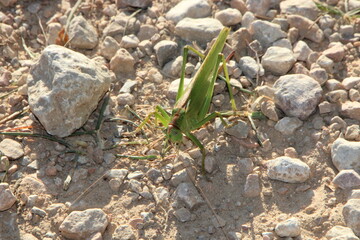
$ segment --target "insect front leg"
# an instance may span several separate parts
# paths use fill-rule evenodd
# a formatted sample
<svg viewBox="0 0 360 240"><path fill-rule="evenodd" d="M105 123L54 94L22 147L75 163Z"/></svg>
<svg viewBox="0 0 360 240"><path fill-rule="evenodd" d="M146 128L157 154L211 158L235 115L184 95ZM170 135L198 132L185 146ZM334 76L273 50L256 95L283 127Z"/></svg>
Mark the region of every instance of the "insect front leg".
<svg viewBox="0 0 360 240"><path fill-rule="evenodd" d="M199 147L200 150L202 155L202 163L201 161L202 174L205 175L206 173L205 166L205 162L206 152L204 147L201 143L196 137L196 136L192 134L189 132L185 132L185 135L198 147Z"/></svg>

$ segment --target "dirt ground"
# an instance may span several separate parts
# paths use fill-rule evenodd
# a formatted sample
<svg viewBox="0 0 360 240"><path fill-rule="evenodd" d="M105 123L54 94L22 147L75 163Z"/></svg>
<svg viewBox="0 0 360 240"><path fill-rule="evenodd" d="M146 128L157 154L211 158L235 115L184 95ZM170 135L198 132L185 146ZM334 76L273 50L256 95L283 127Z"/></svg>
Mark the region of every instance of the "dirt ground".
<svg viewBox="0 0 360 240"><path fill-rule="evenodd" d="M186 165L178 160L179 151L188 152L192 155L199 155L198 149L185 139L185 144L170 150L163 159L153 161L118 158L108 165L103 159L106 153L129 155L143 155L162 151L161 131L147 132L152 144L134 145L124 145L111 150L101 150L92 136L81 136L69 137L64 140L77 145L78 150L86 153L87 164L79 166L74 162L79 156L74 153L62 153L61 146L57 143L39 138L23 137L10 137L22 143L26 154L30 159L38 161L38 170L25 165L22 159L11 161L11 166L16 165L18 169L8 176L7 181L18 200L14 206L8 210L0 213L0 240L20 239L26 233L30 233L38 239L43 239L49 235L53 239L64 239L59 232L59 226L71 210L84 210L90 208L100 208L110 216L111 221L102 238L108 240L118 225L130 224L141 217L142 212L153 212L153 218L139 229L133 229L138 239L225 239L224 233L233 232L241 232L243 239L263 239L262 233L273 231L276 224L291 217L296 217L300 220L302 232L298 239L322 239L327 231L335 225L345 225L341 212L349 192L335 188L331 182L337 172L331 161L330 151L331 143L338 137L339 133L328 128L331 119L337 112L320 115L317 110L292 136L285 136L273 128L274 122L263 120L255 122L262 137L271 143L267 148L253 147L254 137L243 140L236 139L222 131L215 131L213 123L208 123L198 134L207 150L207 155L215 158L215 170L204 178L199 174L201 157L196 158L196 164L190 164L188 168L197 170L197 184L209 202L191 211L191 221L182 223L174 217L171 196L168 202L158 204L152 199L145 199L130 191L127 180L115 194L103 176L106 171L113 168L126 168L131 172L140 171L145 175L139 181L151 191L160 186L166 187L172 196L176 188L167 180L155 184L145 174L151 168L162 170L169 164L173 164L178 171ZM165 76L162 83L154 87L154 83L147 82L143 76L150 69L155 67L161 70L154 59L147 56L135 65L136 73L121 76L112 86L110 91L109 116L130 119L139 122L136 118L114 102L118 91L126 80L138 78L139 83L132 93L137 101L132 107L142 118L153 110L156 105L171 106L174 102L167 97L167 89L172 79ZM40 53L45 47L42 43L43 35L39 23L39 19L45 27L51 16L64 14L64 8L73 6L75 2L70 2L65 1L41 1L41 9L38 15L28 13L26 8L33 1L17 1L16 6L0 9L6 14L18 17L17 12L22 12L22 22L32 27L23 35L27 46L35 53ZM289 147L295 149L297 157L309 165L311 169L311 178L302 184L292 184L268 179L264 162L292 151ZM261 196L253 198L243 197L246 175L237 163L240 158L251 158L254 164L254 171L260 175ZM0 96L9 95L0 99L4 117L27 107L27 98L16 93L16 84L0 88ZM357 48L353 48L347 52L346 59L339 66L334 78L341 79L347 76L359 76L359 63ZM23 126L30 122L34 132L44 133L44 129L31 113L25 111L23 115L0 124L0 130ZM101 130L101 136L107 147L114 134L119 128L129 132L135 129L130 123L104 121ZM46 210L51 204L60 203L58 210L42 218L31 213L31 208L22 202L23 195L29 196L36 193L39 197L35 206ZM90 9L84 7L81 11L86 19L100 30L100 21L109 21L102 12L100 5L89 3ZM20 39L3 39L0 48L4 48L9 43L16 52L19 60L31 59L24 50ZM44 183L46 191L38 194L37 189L29 189L19 183L25 176L35 176ZM153 5L158 7L162 15L175 5L175 1L154 1ZM173 30L173 24L165 22L162 38L176 40ZM20 68L20 64L11 64L11 59L0 57L2 67L12 72ZM85 127L93 130L99 114L99 107L91 116ZM71 182L68 189L64 190L63 183L69 174L76 172L79 176ZM122 142L144 140L143 134L135 136L123 136ZM212 110L223 110L230 109L226 92L224 103L219 107L212 106ZM213 211L226 222L225 227L217 228ZM276 77L266 74L261 80L270 85L275 81ZM46 172L47 167L56 165L57 169L56 176L49 176ZM235 96L237 106L244 106L244 96L239 93ZM98 55L98 48L91 51L79 51L92 58ZM214 6L214 10L228 6L228 1L218 1ZM317 130L313 123L320 118L324 121L323 127ZM311 49L321 51L324 46L312 44ZM17 105L11 105L10 101L19 98ZM354 120L344 119L348 123L360 124ZM147 15L147 11L142 11L137 16ZM113 2L104 0L105 5ZM127 9L130 14L134 9ZM156 19L151 20L156 25Z"/></svg>

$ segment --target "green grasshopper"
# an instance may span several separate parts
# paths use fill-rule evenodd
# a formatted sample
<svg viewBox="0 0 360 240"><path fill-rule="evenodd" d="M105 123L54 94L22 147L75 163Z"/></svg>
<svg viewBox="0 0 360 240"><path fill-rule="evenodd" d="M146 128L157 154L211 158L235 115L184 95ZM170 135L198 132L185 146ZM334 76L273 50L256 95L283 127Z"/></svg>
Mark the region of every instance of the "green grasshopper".
<svg viewBox="0 0 360 240"><path fill-rule="evenodd" d="M205 159L206 153L203 145L191 132L199 128L208 122L218 117L227 125L223 118L224 117L245 115L244 112L237 111L234 98L232 92L225 58L222 52L227 37L230 31L230 28L223 28L219 35L206 57L191 46L185 46L183 52L183 61L179 86L176 98L176 102L170 114L160 106L157 106L155 110L152 114L165 127L166 137L166 141L179 144L182 140L183 134L191 140L200 150L202 154L202 170L204 173ZM232 111L208 113L214 90L214 85L220 70L219 66L222 61L222 67L225 77L221 78L225 80L229 92ZM185 90L184 88L185 66L189 49L203 58L203 62L199 69ZM150 116L148 116L140 127L148 120Z"/></svg>

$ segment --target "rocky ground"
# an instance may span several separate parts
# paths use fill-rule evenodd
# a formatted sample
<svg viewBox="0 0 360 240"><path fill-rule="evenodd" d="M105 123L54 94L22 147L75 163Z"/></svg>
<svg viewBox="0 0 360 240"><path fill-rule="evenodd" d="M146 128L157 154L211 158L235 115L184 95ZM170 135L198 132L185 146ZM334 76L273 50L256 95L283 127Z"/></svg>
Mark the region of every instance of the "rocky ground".
<svg viewBox="0 0 360 240"><path fill-rule="evenodd" d="M360 130L359 23L350 11L360 7L360 2L355 0L328 0L321 3L321 11L312 0L233 0L229 1L183 0L162 1L136 0L101 0L77 1L61 0L48 1L0 0L0 102L0 152L0 239L92 239L293 239L359 239L360 235ZM182 62L182 48L189 43L204 51L225 25L232 29L223 53L227 56L234 51L234 55L228 62L229 73L237 107L248 113L260 110L267 118L254 121L262 146L258 144L255 132L247 118L235 119L236 125L226 129L218 118L194 132L206 148L205 177L200 174L201 156L200 150L184 137L182 145L172 147L163 155L163 133L152 117L144 132L133 133L135 126L129 120L139 124L140 120L128 109L127 105L143 118L160 105L168 109L174 105ZM216 84L210 112L231 110L226 84L219 80ZM189 78L199 69L199 57L191 53L185 69ZM246 93L238 89L246 89L254 94ZM159 158L140 158L155 155Z"/></svg>

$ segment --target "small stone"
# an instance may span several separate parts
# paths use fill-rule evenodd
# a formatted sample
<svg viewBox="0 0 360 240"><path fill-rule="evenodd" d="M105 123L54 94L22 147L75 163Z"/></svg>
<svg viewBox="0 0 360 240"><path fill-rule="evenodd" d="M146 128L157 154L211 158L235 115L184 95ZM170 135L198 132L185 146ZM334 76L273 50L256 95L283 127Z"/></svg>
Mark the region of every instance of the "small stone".
<svg viewBox="0 0 360 240"><path fill-rule="evenodd" d="M161 73L155 68L151 68L148 72L148 76L150 81L156 83L162 83L163 81L163 77Z"/></svg>
<svg viewBox="0 0 360 240"><path fill-rule="evenodd" d="M329 73L333 73L334 71L334 61L331 59L323 55L321 55L316 62L319 66L325 69Z"/></svg>
<svg viewBox="0 0 360 240"><path fill-rule="evenodd" d="M360 199L349 199L343 208L342 213L347 227L351 228L355 235L360 235Z"/></svg>
<svg viewBox="0 0 360 240"><path fill-rule="evenodd" d="M262 67L261 65L256 62L256 60L249 56L245 56L241 58L239 62L240 69L242 70L245 75L251 78L256 78L257 75Z"/></svg>
<svg viewBox="0 0 360 240"><path fill-rule="evenodd" d="M243 159L239 159L237 162L238 169L240 173L248 175L248 174L252 173L253 169L254 169L254 165L253 161L249 158L241 158Z"/></svg>
<svg viewBox="0 0 360 240"><path fill-rule="evenodd" d="M212 216L211 222L213 223L214 227L219 228L221 228L225 226L226 224L226 220L225 220L218 215L217 215L213 217Z"/></svg>
<svg viewBox="0 0 360 240"><path fill-rule="evenodd" d="M211 18L203 18L195 19L189 18L185 18L179 22L175 27L175 34L179 36L183 39L187 41L195 41L199 43L204 45L209 42L216 37L217 37L220 32L223 28L223 26L219 20Z"/></svg>
<svg viewBox="0 0 360 240"><path fill-rule="evenodd" d="M209 173L213 172L215 167L216 162L215 158L211 156L207 156L205 159L205 163L204 161L205 166L203 167L205 167L205 171Z"/></svg>
<svg viewBox="0 0 360 240"><path fill-rule="evenodd" d="M261 112L267 117L271 120L276 122L280 119L279 118L277 111L276 106L274 102L269 100L266 100L262 102L260 106L261 108Z"/></svg>
<svg viewBox="0 0 360 240"><path fill-rule="evenodd" d="M123 37L120 43L120 47L128 49L126 48L135 48L139 45L140 41L139 40L135 35L132 34L130 35L123 36Z"/></svg>
<svg viewBox="0 0 360 240"><path fill-rule="evenodd" d="M95 233L99 232L103 233L105 230L109 222L108 217L101 209L88 209L84 211L74 211L69 214L61 224L59 228L60 234L67 238L74 239L80 239L89 237Z"/></svg>
<svg viewBox="0 0 360 240"><path fill-rule="evenodd" d="M37 215L43 218L47 215L46 212L45 210L44 212L44 210L37 207L32 207L31 212L32 213Z"/></svg>
<svg viewBox="0 0 360 240"><path fill-rule="evenodd" d="M270 8L271 4L271 0L247 0L246 2L246 6L248 10L255 14L262 16L265 16L268 11Z"/></svg>
<svg viewBox="0 0 360 240"><path fill-rule="evenodd" d="M204 203L204 201L200 195L197 190L193 185L192 183L180 183L177 188L175 192L176 199L185 203L186 205L190 210L195 208Z"/></svg>
<svg viewBox="0 0 360 240"><path fill-rule="evenodd" d="M110 63L110 68L113 72L117 74L122 73L130 73L134 71L134 68L135 60L131 54L125 49L123 48L121 48L116 51L115 55L111 58Z"/></svg>
<svg viewBox="0 0 360 240"><path fill-rule="evenodd" d="M354 26L352 25L340 25L339 33L340 33L342 38L345 39L351 39L354 35Z"/></svg>
<svg viewBox="0 0 360 240"><path fill-rule="evenodd" d="M350 90L350 89L355 87L359 85L360 85L360 77L349 77L345 78L342 82L342 84L346 90Z"/></svg>
<svg viewBox="0 0 360 240"><path fill-rule="evenodd" d="M265 70L273 73L277 75L283 75L287 73L292 67L296 61L296 59L292 51L286 48L278 47L273 47L275 46L268 48L262 58L261 63Z"/></svg>
<svg viewBox="0 0 360 240"><path fill-rule="evenodd" d="M356 171L360 171L360 143L358 142L351 142L346 140L342 138L337 138L333 143L331 149L331 153L332 161L335 166L339 171L348 169L352 169Z"/></svg>
<svg viewBox="0 0 360 240"><path fill-rule="evenodd" d="M241 22L242 18L242 15L240 11L236 9L231 8L227 8L216 13L215 15L215 19L219 20L224 26L230 26L235 25Z"/></svg>
<svg viewBox="0 0 360 240"><path fill-rule="evenodd" d="M331 16L332 15L326 14L322 16L321 16L319 20L319 25L322 30L327 29L332 29L336 22L336 19Z"/></svg>
<svg viewBox="0 0 360 240"><path fill-rule="evenodd" d="M348 189L355 188L360 186L360 175L356 172L354 170L350 169L351 170L341 170L335 177L332 182L333 182L334 185L342 189Z"/></svg>
<svg viewBox="0 0 360 240"><path fill-rule="evenodd" d="M348 99L348 94L346 90L334 90L329 92L325 95L326 99L327 100L332 103L345 103Z"/></svg>
<svg viewBox="0 0 360 240"><path fill-rule="evenodd" d="M122 180L121 182L120 180L115 178L116 179L110 179L109 184L110 189L114 192L116 192L114 193L118 192L122 184Z"/></svg>
<svg viewBox="0 0 360 240"><path fill-rule="evenodd" d="M360 189L353 189L355 190L351 190L350 197L349 195L348 200L351 199L360 199Z"/></svg>
<svg viewBox="0 0 360 240"><path fill-rule="evenodd" d="M310 76L311 77L317 81L320 85L324 85L328 79L328 75L325 69L321 68L315 68L311 69L309 74Z"/></svg>
<svg viewBox="0 0 360 240"><path fill-rule="evenodd" d="M177 23L181 20L187 17L190 18L201 18L208 17L211 13L211 8L209 4L206 0L184 0L179 2L176 6L170 9L171 10L166 13L166 18Z"/></svg>
<svg viewBox="0 0 360 240"><path fill-rule="evenodd" d="M163 72L168 75L171 76L175 77L179 77L180 75L182 64L182 56L180 56L165 64L165 66L163 68Z"/></svg>
<svg viewBox="0 0 360 240"><path fill-rule="evenodd" d="M105 179L119 179L124 180L128 173L128 170L126 169L112 169L108 171L107 171L104 176Z"/></svg>
<svg viewBox="0 0 360 240"><path fill-rule="evenodd" d="M286 37L286 33L282 31L279 25L277 24L271 23L267 21L260 20L256 20L251 24L250 28L250 32L253 33L253 38L258 40L261 44L261 46L265 49L272 45L272 43L273 43L278 40Z"/></svg>
<svg viewBox="0 0 360 240"><path fill-rule="evenodd" d="M345 135L345 139L348 140L358 140L360 136L360 126L358 125L351 125L346 128Z"/></svg>
<svg viewBox="0 0 360 240"><path fill-rule="evenodd" d="M229 240L241 240L242 238L242 234L239 232L229 232L228 235Z"/></svg>
<svg viewBox="0 0 360 240"><path fill-rule="evenodd" d="M280 47L290 49L288 50L292 50L293 48L291 43L290 40L284 38L279 40L278 40L275 42L274 42L272 46Z"/></svg>
<svg viewBox="0 0 360 240"><path fill-rule="evenodd" d="M268 177L272 179L290 183L301 183L307 181L310 176L310 169L308 165L300 160L295 158L285 157L279 157L272 160L267 161L267 171Z"/></svg>
<svg viewBox="0 0 360 240"><path fill-rule="evenodd" d="M287 15L291 14L303 16L307 18L312 20L316 20L320 12L316 5L315 4L312 0L288 0L280 2L280 5L281 13Z"/></svg>
<svg viewBox="0 0 360 240"><path fill-rule="evenodd" d="M294 134L295 131L303 125L303 122L297 118L295 117L284 117L276 123L275 128L276 130L280 132L284 135L289 135L287 136Z"/></svg>
<svg viewBox="0 0 360 240"><path fill-rule="evenodd" d="M259 175L255 173L253 174L249 174L246 179L244 190L244 193L245 197L250 197L250 198L254 197L258 197L260 195L261 191L259 177Z"/></svg>
<svg viewBox="0 0 360 240"><path fill-rule="evenodd" d="M96 29L81 15L80 15L73 18L69 26L69 30L68 31L69 35L69 39L71 39L71 40L70 44L74 47L82 49L91 49L95 48L98 43L98 35Z"/></svg>
<svg viewBox="0 0 360 240"><path fill-rule="evenodd" d="M324 34L322 30L318 27L318 25L309 19L300 15L288 15L287 18L291 28L295 27L299 30L299 34L304 37L308 39L317 43L318 43L322 42L324 38Z"/></svg>
<svg viewBox="0 0 360 240"><path fill-rule="evenodd" d="M136 238L135 234L132 229L131 226L127 225L121 225L117 227L112 235L112 236L111 240L135 240Z"/></svg>
<svg viewBox="0 0 360 240"><path fill-rule="evenodd" d="M231 0L230 3L231 8L234 8L238 10L243 14L244 14L248 11L245 3L243 0Z"/></svg>
<svg viewBox="0 0 360 240"><path fill-rule="evenodd" d="M154 197L154 198L157 204L160 204L164 202L168 202L168 201L170 194L168 190L166 188L162 187L158 187L158 189L157 187L153 193Z"/></svg>
<svg viewBox="0 0 360 240"><path fill-rule="evenodd" d="M177 55L178 50L178 46L176 42L171 41L167 40L162 40L164 41L161 41L154 46L154 48L158 62L161 67L168 62L174 59Z"/></svg>
<svg viewBox="0 0 360 240"><path fill-rule="evenodd" d="M133 95L129 93L120 93L122 94L118 94L117 98L116 96L116 100L118 104L118 105L123 106L128 105L130 106L135 104L135 99L134 95Z"/></svg>
<svg viewBox="0 0 360 240"><path fill-rule="evenodd" d="M277 224L275 228L275 232L278 236L283 237L296 237L300 235L301 233L300 222L298 218L293 217Z"/></svg>
<svg viewBox="0 0 360 240"><path fill-rule="evenodd" d="M354 233L351 228L337 225L337 226L332 227L326 234L325 237L328 239L333 239L354 240L359 240L359 239Z"/></svg>
<svg viewBox="0 0 360 240"><path fill-rule="evenodd" d="M109 153L105 153L104 156L104 162L109 165L109 164L113 163L116 159L116 157L113 153L107 152Z"/></svg>
<svg viewBox="0 0 360 240"><path fill-rule="evenodd" d="M308 58L308 57L312 51L308 45L303 41L298 41L295 45L293 49L294 54L297 59L298 60L302 61L306 61Z"/></svg>
<svg viewBox="0 0 360 240"><path fill-rule="evenodd" d="M272 21L272 23L275 23L281 26L281 29L285 32L287 32L289 29L289 25L286 18L282 18L278 17L276 19L275 17Z"/></svg>
<svg viewBox="0 0 360 240"><path fill-rule="evenodd" d="M16 198L12 192L9 188L9 184L7 183L0 183L0 212L3 211L5 211L12 207L12 205L16 202Z"/></svg>
<svg viewBox="0 0 360 240"><path fill-rule="evenodd" d="M354 89L350 89L349 92L349 97L350 101L358 101L359 103L360 99L360 93L359 91Z"/></svg>
<svg viewBox="0 0 360 240"><path fill-rule="evenodd" d="M191 215L190 211L186 208L181 208L179 209L174 211L174 214L178 221L183 222L187 222L191 220Z"/></svg>
<svg viewBox="0 0 360 240"><path fill-rule="evenodd" d="M322 96L322 89L319 83L312 78L308 76L301 74L290 74L281 77L276 81L274 85L275 91L275 102L288 116L292 116L297 117L301 120L307 119L315 110Z"/></svg>
<svg viewBox="0 0 360 240"><path fill-rule="evenodd" d="M147 177L154 183L156 184L160 183L165 179L163 179L161 171L157 169L153 168L149 169L146 173Z"/></svg>
<svg viewBox="0 0 360 240"><path fill-rule="evenodd" d="M140 193L142 190L141 182L138 181L134 179L130 179L129 183L129 187L130 189L131 190L136 193Z"/></svg>
<svg viewBox="0 0 360 240"><path fill-rule="evenodd" d="M335 44L335 45L325 50L322 54L331 59L335 62L339 62L342 61L345 55L345 52L344 47L340 42L339 44Z"/></svg>
<svg viewBox="0 0 360 240"><path fill-rule="evenodd" d="M173 174L171 181L170 180L171 185L176 186L177 186L181 183L186 182L190 182L190 176L189 178L188 173L186 169L183 169Z"/></svg>
<svg viewBox="0 0 360 240"><path fill-rule="evenodd" d="M24 155L24 151L22 145L16 141L8 138L6 138L0 142L0 152L1 152L7 157L12 160L15 160L23 156Z"/></svg>
<svg viewBox="0 0 360 240"><path fill-rule="evenodd" d="M252 12L248 11L246 11L243 15L241 24L243 28L247 29L246 30L250 29L251 26L254 21L257 20L255 16Z"/></svg>
<svg viewBox="0 0 360 240"><path fill-rule="evenodd" d="M129 173L127 176L128 179L141 179L144 175L145 174L141 171L136 171Z"/></svg>
<svg viewBox="0 0 360 240"><path fill-rule="evenodd" d="M138 32L137 36L140 41L147 40L151 39L154 35L158 33L158 29L155 26L147 24L144 24L140 26L139 34Z"/></svg>
<svg viewBox="0 0 360 240"><path fill-rule="evenodd" d="M238 120L236 125L233 126L225 129L225 132L230 135L234 136L238 138L247 138L248 134L250 130L250 128L246 122L239 120Z"/></svg>
<svg viewBox="0 0 360 240"><path fill-rule="evenodd" d="M331 103L328 102L328 101L324 101L319 104L319 108L320 114L328 113L332 111L333 109Z"/></svg>
<svg viewBox="0 0 360 240"><path fill-rule="evenodd" d="M360 102L356 102L346 101L345 103L341 104L340 111L340 112L342 116L357 120L360 120Z"/></svg>
<svg viewBox="0 0 360 240"><path fill-rule="evenodd" d="M172 177L173 176L172 171L174 167L172 164L167 164L162 170L162 174L164 179L166 180L170 180Z"/></svg>
<svg viewBox="0 0 360 240"><path fill-rule="evenodd" d="M138 8L142 8L144 9L149 7L150 5L151 7L152 1L150 0L117 0L115 1L118 7L124 7L128 6Z"/></svg>

